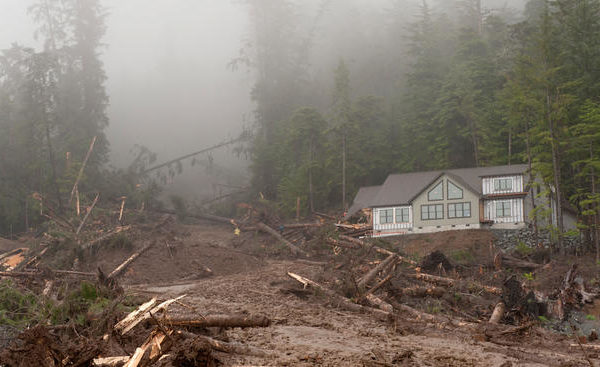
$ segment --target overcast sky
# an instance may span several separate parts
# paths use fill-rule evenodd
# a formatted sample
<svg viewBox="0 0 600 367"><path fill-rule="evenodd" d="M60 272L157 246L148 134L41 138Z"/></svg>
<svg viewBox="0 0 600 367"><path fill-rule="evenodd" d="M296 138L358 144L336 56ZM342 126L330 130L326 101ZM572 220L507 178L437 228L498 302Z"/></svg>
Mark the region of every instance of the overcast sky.
<svg viewBox="0 0 600 367"><path fill-rule="evenodd" d="M107 33L103 40L107 46L101 51L107 77L106 86L110 101L108 112L110 123L107 133L111 146L112 165L125 167L131 160L130 150L135 144L144 145L158 154L161 162L214 144L240 133L242 126L250 123L254 107L250 100L250 91L253 84L253 76L242 71L232 72L226 66L239 52L243 39L250 38L246 4L241 0L101 0L110 13L106 20ZM40 45L33 38L35 26L26 11L34 0L0 0L0 49L8 48L14 41L29 46ZM317 65L313 65L315 78L328 78L340 57L349 52L365 53L363 46L351 39L334 46L330 42L341 39L334 34L328 38L320 34L313 49L324 54L314 56ZM382 13L394 0L333 0L328 3L349 5L367 14L371 12ZM330 28L335 31L355 30L360 19L333 11L327 21L347 24L341 27L326 23L319 26L319 32ZM216 165L237 167L237 171L247 175L242 169L247 163L236 158L226 150L214 153ZM190 188L210 186L187 173L188 179L178 179L179 184ZM522 5L525 0L486 0L484 5L494 6L511 5ZM416 12L416 0L403 0L409 13ZM324 0L303 0L317 6L328 2ZM330 91L325 88L321 99L328 100ZM435 4L448 4L443 0L430 0ZM355 60L351 53L347 58L352 66ZM372 29L383 29L384 24L376 24ZM316 15L309 13L309 21ZM202 175L199 167L195 175ZM366 17L380 21L378 17ZM383 91L373 90L376 95ZM208 174L209 179L216 175Z"/></svg>

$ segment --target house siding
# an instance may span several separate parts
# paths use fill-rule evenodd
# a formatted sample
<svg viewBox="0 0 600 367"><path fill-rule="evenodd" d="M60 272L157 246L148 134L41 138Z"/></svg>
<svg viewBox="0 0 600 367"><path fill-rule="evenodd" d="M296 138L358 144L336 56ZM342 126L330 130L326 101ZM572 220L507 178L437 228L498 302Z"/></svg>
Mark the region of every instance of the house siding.
<svg viewBox="0 0 600 367"><path fill-rule="evenodd" d="M426 229L426 227L434 227L431 229L437 229L448 228L445 230L453 229L457 226L474 227L479 225L479 196L468 189L463 185L447 175L443 175L428 187L412 201L414 212L414 231L417 232ZM464 218L448 218L448 204L463 203L470 202L471 212L470 217ZM437 204L442 204L444 217L440 219L425 220L421 219L421 211L422 205L434 205ZM437 185L442 180L444 193L443 200L433 201L428 201L428 192ZM463 199L448 199L448 180L456 186L460 187L463 191Z"/></svg>
<svg viewBox="0 0 600 367"><path fill-rule="evenodd" d="M523 215L524 211L523 198L512 198L514 199L491 200L486 201L484 207L485 207L484 216L485 220L493 221L495 223L521 223L525 220ZM507 203L510 209L510 216L498 216L497 209L502 203Z"/></svg>
<svg viewBox="0 0 600 367"><path fill-rule="evenodd" d="M518 193L523 192L523 175L513 175L511 176L483 177L482 181L482 189L483 195L489 195L509 193ZM510 179L511 185L511 190L495 190L494 181L501 179Z"/></svg>
<svg viewBox="0 0 600 367"><path fill-rule="evenodd" d="M413 218L413 213L412 206L396 206L392 207L373 208L373 232L374 236L382 235L386 235L403 234L408 232L412 228ZM405 209L408 208L409 212L409 222L396 223L396 211L401 209ZM384 210L392 210L393 223L380 223L380 212Z"/></svg>

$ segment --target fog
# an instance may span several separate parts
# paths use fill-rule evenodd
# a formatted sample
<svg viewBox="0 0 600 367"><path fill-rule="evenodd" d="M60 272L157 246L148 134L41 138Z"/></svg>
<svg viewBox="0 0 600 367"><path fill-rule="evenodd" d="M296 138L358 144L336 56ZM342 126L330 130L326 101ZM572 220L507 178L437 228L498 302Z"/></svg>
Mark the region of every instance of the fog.
<svg viewBox="0 0 600 367"><path fill-rule="evenodd" d="M132 159L131 148L142 144L158 154L158 161L164 161L217 143L227 138L239 135L243 128L251 124L255 107L249 95L255 82L253 73L243 68L233 72L227 65L237 56L246 41L252 38L247 1L220 0L102 0L109 14L106 20L107 32L103 40L102 59L107 77L105 85L110 99L108 112L110 123L106 132L110 143L112 166L125 167ZM340 58L347 60L351 69L360 71L355 82L364 94L386 95L386 90L378 90L378 78L386 78L385 73L369 73L368 70L386 69L389 65L378 65L378 57L388 39L389 18L382 15L399 3L401 21L406 28L417 10L418 1L366 0L311 0L303 3L296 11L307 31L314 31L309 62L311 79L325 86L311 98L315 104L325 106L330 95L331 73ZM27 12L29 0L0 0L0 49L8 48L13 42L40 47L33 37L35 26ZM184 163L185 174L171 183L171 188L193 196L216 195L214 185L223 179L206 173L201 165L189 170L189 164ZM211 161L226 172L235 172L226 181L236 181L241 186L247 185L248 174L244 168L248 163L226 148L213 152ZM484 2L487 8L522 7L522 0ZM444 0L432 1L439 11L454 11ZM402 40L399 36L397 53L403 53Z"/></svg>

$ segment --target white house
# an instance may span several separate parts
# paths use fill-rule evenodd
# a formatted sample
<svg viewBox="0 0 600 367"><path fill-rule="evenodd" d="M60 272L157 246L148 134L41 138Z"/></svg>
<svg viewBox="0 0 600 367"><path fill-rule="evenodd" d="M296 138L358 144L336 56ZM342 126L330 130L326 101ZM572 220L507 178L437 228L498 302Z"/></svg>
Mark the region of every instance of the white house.
<svg viewBox="0 0 600 367"><path fill-rule="evenodd" d="M364 208L372 208L373 236L386 236L410 233L421 233L460 229L479 228L518 229L527 225L534 203L549 205L555 210L554 203L546 198L535 198L539 193L528 187L529 178L527 165L509 165L503 166L454 169L389 175L382 186L365 187L360 189L347 215L351 215ZM572 213L564 213L565 225L572 228L577 220Z"/></svg>

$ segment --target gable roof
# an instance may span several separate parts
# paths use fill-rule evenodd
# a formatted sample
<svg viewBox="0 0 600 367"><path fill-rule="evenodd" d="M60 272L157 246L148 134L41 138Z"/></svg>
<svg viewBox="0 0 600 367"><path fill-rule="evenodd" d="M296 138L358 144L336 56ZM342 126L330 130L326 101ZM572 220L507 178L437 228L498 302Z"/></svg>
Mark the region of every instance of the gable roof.
<svg viewBox="0 0 600 367"><path fill-rule="evenodd" d="M436 180L445 174L462 186L479 195L483 194L482 193L481 177L501 176L525 173L529 167L525 164L517 165L468 168L441 170L422 172L417 172L389 175L375 197L370 203L371 207L395 205L407 205L418 195Z"/></svg>
<svg viewBox="0 0 600 367"><path fill-rule="evenodd" d="M345 218L348 218L356 213L362 209L371 207L374 199L382 186L380 184L379 186L375 186L361 187L355 197L352 206L349 208Z"/></svg>

